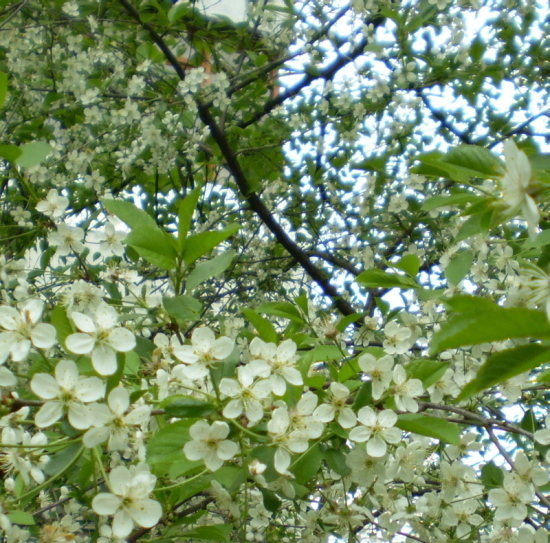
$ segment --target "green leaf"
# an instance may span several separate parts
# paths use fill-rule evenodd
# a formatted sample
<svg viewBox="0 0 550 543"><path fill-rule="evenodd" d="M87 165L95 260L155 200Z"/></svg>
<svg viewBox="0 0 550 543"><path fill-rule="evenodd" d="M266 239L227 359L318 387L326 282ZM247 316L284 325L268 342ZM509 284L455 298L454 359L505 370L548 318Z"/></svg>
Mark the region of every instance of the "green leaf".
<svg viewBox="0 0 550 543"><path fill-rule="evenodd" d="M288 319L299 324L305 324L301 312L296 307L296 306L289 302L268 302L255 309L259 313L263 313Z"/></svg>
<svg viewBox="0 0 550 543"><path fill-rule="evenodd" d="M116 216L131 228L139 229L141 227L147 227L151 229L160 229L152 217L143 210L138 208L132 203L122 200L116 200L103 198L100 200L109 213Z"/></svg>
<svg viewBox="0 0 550 543"><path fill-rule="evenodd" d="M258 487L262 494L264 507L269 511L273 513L277 512L281 508L282 502L275 493L269 490L262 487Z"/></svg>
<svg viewBox="0 0 550 543"><path fill-rule="evenodd" d="M113 390L120 382L123 374L126 361L126 355L129 353L117 352L116 354L117 364L117 368L114 374L110 375L107 379L106 394Z"/></svg>
<svg viewBox="0 0 550 543"><path fill-rule="evenodd" d="M132 246L139 255L152 264L162 269L171 270L175 268L176 264L176 253L173 244L173 238L167 233L163 231L147 213L129 202L121 200L101 199L102 202L108 212L116 216L131 228L131 232L124 241L128 245Z"/></svg>
<svg viewBox="0 0 550 543"><path fill-rule="evenodd" d="M329 449L326 450L324 455L327 465L335 472L344 477L351 473L351 468L347 465L346 460L346 455L342 451L335 449Z"/></svg>
<svg viewBox="0 0 550 543"><path fill-rule="evenodd" d="M259 334L261 339L265 342L270 343L277 343L278 339L278 335L272 323L268 320L264 318L254 311L246 308L242 308L241 311L245 316L249 322L253 325Z"/></svg>
<svg viewBox="0 0 550 543"><path fill-rule="evenodd" d="M50 323L55 327L57 334L57 338L60 345L65 349L65 341L68 336L74 332L71 322L68 317L66 310L62 305L59 304L54 307L50 313Z"/></svg>
<svg viewBox="0 0 550 543"><path fill-rule="evenodd" d="M18 165L26 168L30 168L39 165L51 152L51 147L48 143L39 141L28 143L21 145L20 149L22 153L15 161Z"/></svg>
<svg viewBox="0 0 550 543"><path fill-rule="evenodd" d="M169 463L184 460L183 446L190 439L189 434L189 427L196 422L196 419L188 419L174 422L162 428L147 441L147 461L152 465L159 463ZM194 465L202 465L202 462L195 462Z"/></svg>
<svg viewBox="0 0 550 543"><path fill-rule="evenodd" d="M356 281L362 285L371 288L400 288L404 289L417 288L418 286L415 281L408 277L395 274L391 274L377 268L373 268L363 272L357 276Z"/></svg>
<svg viewBox="0 0 550 543"><path fill-rule="evenodd" d="M405 431L437 439L458 446L461 444L460 437L462 430L460 426L443 419L421 414L407 413L398 416L397 427Z"/></svg>
<svg viewBox="0 0 550 543"><path fill-rule="evenodd" d="M429 360L418 360L406 365L407 375L412 378L416 378L422 381L424 388L428 388L437 382L446 372L449 366L449 362Z"/></svg>
<svg viewBox="0 0 550 543"><path fill-rule="evenodd" d="M357 411L361 408L372 403L372 381L367 381L362 384L359 390L356 395L353 405L353 410Z"/></svg>
<svg viewBox="0 0 550 543"><path fill-rule="evenodd" d="M239 225L234 223L222 230L216 231L204 232L190 236L186 240L183 250L182 256L184 260L188 265L193 263L199 258L207 253L238 231L240 227Z"/></svg>
<svg viewBox="0 0 550 543"><path fill-rule="evenodd" d="M473 303L472 310L452 315L432 337L430 351L433 354L446 350L464 346L516 338L532 338L545 339L550 338L550 326L545 313L535 310L523 308L504 308L494 304L490 308L484 307L477 307Z"/></svg>
<svg viewBox="0 0 550 543"><path fill-rule="evenodd" d="M186 290L190 291L205 281L220 274L226 270L229 266L236 253L234 250L229 250L207 261L199 263L189 275L186 281Z"/></svg>
<svg viewBox="0 0 550 543"><path fill-rule="evenodd" d="M450 284L456 286L466 275L469 271L474 261L474 256L472 251L468 250L464 250L456 255L447 266L445 270L445 276Z"/></svg>
<svg viewBox="0 0 550 543"><path fill-rule="evenodd" d="M193 14L193 10L191 6L193 4L183 3L179 3L172 6L167 14L167 18L170 23L174 23L182 18L187 17L191 17Z"/></svg>
<svg viewBox="0 0 550 543"><path fill-rule="evenodd" d="M200 317L200 313L202 305L199 301L192 297L187 295L183 295L171 298L163 297L163 305L169 316L177 320L187 321L190 320L195 320Z"/></svg>
<svg viewBox="0 0 550 543"><path fill-rule="evenodd" d="M0 108L2 108L5 102L6 96L7 96L8 86L8 76L5 72L0 72Z"/></svg>
<svg viewBox="0 0 550 543"><path fill-rule="evenodd" d="M199 185L183 199L180 201L179 206L178 240L181 249L183 250L185 244L185 240L189 231L192 219L201 192L201 188ZM177 6L173 6L169 13L175 8L177 7L189 9L186 4L180 4Z"/></svg>
<svg viewBox="0 0 550 543"><path fill-rule="evenodd" d="M468 193L458 193L448 196L438 195L428 198L420 208L424 211L428 211L442 207L459 207L463 204L476 202L482 199L478 196Z"/></svg>
<svg viewBox="0 0 550 543"><path fill-rule="evenodd" d="M485 147L473 145L461 145L450 150L445 156L444 160L445 162L461 169L461 171L467 173L471 177L477 177L482 179L498 177L502 172L502 162Z"/></svg>
<svg viewBox="0 0 550 543"><path fill-rule="evenodd" d="M503 470L499 467L492 461L491 461L482 466L481 471L481 480L488 489L501 487L504 479L504 474Z"/></svg>
<svg viewBox="0 0 550 543"><path fill-rule="evenodd" d="M494 386L515 376L535 368L545 363L550 361L550 346L544 346L540 344L529 344L508 349L492 354L479 369L475 378L466 385L456 400L461 400Z"/></svg>
<svg viewBox="0 0 550 543"><path fill-rule="evenodd" d="M203 418L214 412L215 407L212 403L199 400L191 396L179 395L174 395L168 397L161 402L160 407L165 410L167 415L170 417L187 418L191 417L196 418Z"/></svg>
<svg viewBox="0 0 550 543"><path fill-rule="evenodd" d="M463 223L458 232L455 238L455 242L461 241L478 234L482 232L482 227L481 222L482 218L482 214L478 213L470 217Z"/></svg>
<svg viewBox="0 0 550 543"><path fill-rule="evenodd" d="M343 317L339 320L335 327L337 331L341 333L344 332L347 327L351 324L356 322L364 317L365 313L353 313L353 314Z"/></svg>
<svg viewBox="0 0 550 543"><path fill-rule="evenodd" d="M0 145L0 157L1 157L11 162L15 162L22 154L22 150L17 146L8 144L9 145Z"/></svg>
<svg viewBox="0 0 550 543"><path fill-rule="evenodd" d="M48 462L43 469L47 476L52 476L57 474L71 462L76 456L81 454L82 450L82 447L80 443L73 443L51 456Z"/></svg>
<svg viewBox="0 0 550 543"><path fill-rule="evenodd" d="M233 530L233 526L230 524L214 524L209 526L200 526L193 529L193 530L182 533L179 537L185 540L192 539L190 540L198 539L219 542L230 543L231 539L231 534Z"/></svg>
<svg viewBox="0 0 550 543"><path fill-rule="evenodd" d="M34 525L35 523L34 517L30 513L22 511L11 511L7 516L11 523L14 524L28 526Z"/></svg>
<svg viewBox="0 0 550 543"><path fill-rule="evenodd" d="M401 258L397 264L392 264L392 266L399 269L403 271L412 277L416 277L418 273L420 268L421 262L418 256L414 254L408 254Z"/></svg>
<svg viewBox="0 0 550 543"><path fill-rule="evenodd" d="M140 229L134 229L126 238L123 242L133 247L138 254L152 265L165 270L173 270L176 266L175 254L169 254L174 252L170 243L164 238L159 236L156 231L145 228Z"/></svg>
<svg viewBox="0 0 550 543"><path fill-rule="evenodd" d="M290 471L295 475L297 483L303 484L315 478L319 471L323 458L323 454L318 444L314 444L307 452L297 458L299 459L291 465Z"/></svg>

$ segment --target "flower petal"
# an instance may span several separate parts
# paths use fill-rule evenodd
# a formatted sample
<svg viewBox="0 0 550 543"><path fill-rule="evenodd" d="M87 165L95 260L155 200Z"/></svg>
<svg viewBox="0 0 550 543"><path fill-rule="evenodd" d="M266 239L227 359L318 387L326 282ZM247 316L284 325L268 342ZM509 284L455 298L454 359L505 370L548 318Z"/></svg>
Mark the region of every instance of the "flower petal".
<svg viewBox="0 0 550 543"><path fill-rule="evenodd" d="M114 495L110 493L100 493L96 495L92 501L92 507L95 512L99 515L112 515L116 512L120 505L121 501L119 497Z"/></svg>

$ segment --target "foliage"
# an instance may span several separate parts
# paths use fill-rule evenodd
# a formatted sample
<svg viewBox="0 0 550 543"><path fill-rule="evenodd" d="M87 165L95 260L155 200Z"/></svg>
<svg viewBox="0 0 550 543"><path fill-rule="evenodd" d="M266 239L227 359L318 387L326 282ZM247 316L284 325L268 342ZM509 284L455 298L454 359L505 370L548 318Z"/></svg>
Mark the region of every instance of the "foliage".
<svg viewBox="0 0 550 543"><path fill-rule="evenodd" d="M548 123L548 8L534 1L476 0L251 2L246 23L204 13L196 3L149 0L5 0L0 3L1 204L0 303L0 532L5 542L122 541L301 541L546 542L549 510L550 255Z"/></svg>

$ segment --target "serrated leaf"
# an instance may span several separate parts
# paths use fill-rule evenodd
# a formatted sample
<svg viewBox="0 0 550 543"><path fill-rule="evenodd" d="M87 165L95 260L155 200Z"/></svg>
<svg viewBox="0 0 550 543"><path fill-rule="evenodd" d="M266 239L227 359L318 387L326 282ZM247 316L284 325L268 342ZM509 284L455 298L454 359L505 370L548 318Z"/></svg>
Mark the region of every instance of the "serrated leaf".
<svg viewBox="0 0 550 543"><path fill-rule="evenodd" d="M51 152L51 147L47 142L36 141L21 145L19 149L23 152L15 161L17 165L27 168L30 168L39 165Z"/></svg>
<svg viewBox="0 0 550 543"><path fill-rule="evenodd" d="M402 430L424 436L430 437L458 446L461 444L460 435L463 429L458 425L443 419L421 414L407 413L398 416L398 420L395 425Z"/></svg>
<svg viewBox="0 0 550 543"><path fill-rule="evenodd" d="M246 308L242 308L241 311L257 331L263 341L269 343L277 343L278 339L278 335L272 323L268 320L264 318L254 311Z"/></svg>
<svg viewBox="0 0 550 543"><path fill-rule="evenodd" d="M185 242L182 255L184 260L188 265L194 263L197 259L206 254L238 231L240 227L238 224L231 224L225 229L218 231L203 232L188 237Z"/></svg>
<svg viewBox="0 0 550 543"><path fill-rule="evenodd" d="M474 260L473 252L469 250L464 250L456 255L449 263L445 270L445 276L450 284L456 286L466 275L470 270Z"/></svg>
<svg viewBox="0 0 550 543"><path fill-rule="evenodd" d="M479 369L475 378L466 385L456 400L462 400L505 381L515 376L535 368L545 363L550 361L550 346L544 346L540 344L529 344L508 349L492 354Z"/></svg>
<svg viewBox="0 0 550 543"><path fill-rule="evenodd" d="M190 396L180 395L174 395L168 397L161 402L160 407L166 411L166 413L169 417L188 418L202 418L207 416L215 410L215 406L209 402L202 401Z"/></svg>
<svg viewBox="0 0 550 543"><path fill-rule="evenodd" d="M202 305L199 301L192 297L187 295L181 295L183 296L169 297L163 297L163 305L169 316L177 320L182 320L184 321L197 319L201 312Z"/></svg>
<svg viewBox="0 0 550 543"><path fill-rule="evenodd" d="M408 277L402 276L395 274L391 274L377 268L373 268L363 272L357 276L356 281L362 285L371 288L400 288L404 289L417 288L418 286L415 281Z"/></svg>
<svg viewBox="0 0 550 543"><path fill-rule="evenodd" d="M186 290L190 291L205 281L222 273L228 268L236 253L234 250L229 250L207 261L199 263L189 275L186 281Z"/></svg>

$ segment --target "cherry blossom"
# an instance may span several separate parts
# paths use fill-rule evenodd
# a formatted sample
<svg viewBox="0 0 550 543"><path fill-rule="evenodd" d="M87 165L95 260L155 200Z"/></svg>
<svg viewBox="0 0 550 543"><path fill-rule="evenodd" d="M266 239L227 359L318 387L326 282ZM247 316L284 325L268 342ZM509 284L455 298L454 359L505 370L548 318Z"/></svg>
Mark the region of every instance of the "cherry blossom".
<svg viewBox="0 0 550 543"><path fill-rule="evenodd" d="M92 501L92 508L98 515L107 516L113 516L112 533L116 538L126 538L131 532L135 524L145 528L150 528L156 525L162 515L162 508L159 502L148 497L154 489L156 482L156 477L151 474L146 463L128 468L124 466L117 466L109 473L109 483L110 493L105 492L97 494Z"/></svg>
<svg viewBox="0 0 550 543"><path fill-rule="evenodd" d="M55 368L55 378L48 374L42 373L35 374L31 380L30 387L35 394L46 401L35 416L35 422L38 427L42 428L50 426L62 417L65 411L68 412L68 420L73 427L80 430L88 429L93 421L93 414L88 404L104 397L105 389L105 383L97 377L81 377L75 362L71 360L61 360Z"/></svg>
<svg viewBox="0 0 550 543"><path fill-rule="evenodd" d="M183 370L184 375L189 379L194 380L202 379L208 375L210 366L214 363L225 359L231 354L234 348L234 341L225 336L216 339L213 331L207 327L203 327L194 329L191 338L191 345L184 345L178 348L173 348L173 354L181 361L188 365Z"/></svg>
<svg viewBox="0 0 550 543"><path fill-rule="evenodd" d="M130 405L129 394L126 388L119 386L113 389L109 394L107 398L107 405L96 405L93 413L94 417L91 428L87 430L83 437L83 443L86 447L91 448L99 444L108 440L108 450L122 450L128 445L129 428L132 426L140 426L146 423L149 419L151 408L149 405L143 405L128 411Z"/></svg>
<svg viewBox="0 0 550 543"><path fill-rule="evenodd" d="M5 362L9 355L16 363L26 359L32 346L41 349L50 349L56 342L56 329L50 324L39 322L42 315L44 305L42 301L35 299L31 299L24 304L19 311L12 307L5 305L0 306L0 325L4 330L0 335L0 363Z"/></svg>
<svg viewBox="0 0 550 543"><path fill-rule="evenodd" d="M528 225L528 230L531 237L536 235L538 223L540 219L540 213L537 205L533 197L534 189L531 166L525 153L519 150L512 139L507 139L504 144L504 153L506 165L506 171L504 175L501 179L502 191L502 200L508 211L511 216L521 213Z"/></svg>
<svg viewBox="0 0 550 543"><path fill-rule="evenodd" d="M376 400L380 399L386 390L387 390L392 379L392 370L394 363L392 356L386 355L378 359L377 359L370 353L365 353L359 357L358 362L359 366L364 373L369 376L372 384L372 394L374 399Z"/></svg>
<svg viewBox="0 0 550 543"><path fill-rule="evenodd" d="M252 372L249 367L242 366L237 368L237 380L228 378L223 378L220 383L219 388L222 394L233 399L226 404L223 411L224 417L232 419L237 418L244 412L252 426L263 418L264 411L261 400L267 397L271 391L270 382L264 379L255 380Z"/></svg>
<svg viewBox="0 0 550 543"><path fill-rule="evenodd" d="M387 450L387 443L395 444L399 442L401 438L401 431L394 426L397 421L397 415L389 409L383 410L377 413L370 406L365 406L359 410L357 417L360 424L351 430L349 436L350 440L356 442L367 442L366 449L368 454L374 457L381 457L385 455Z"/></svg>
<svg viewBox="0 0 550 543"><path fill-rule="evenodd" d="M92 310L92 317L75 311L70 315L80 332L69 335L66 339L66 346L72 352L78 354L91 354L91 359L95 370L101 375L106 376L115 373L117 366L116 352L126 352L131 350L135 347L136 341L134 335L127 329L116 326L119 317L115 309L104 303L102 303Z"/></svg>
<svg viewBox="0 0 550 543"><path fill-rule="evenodd" d="M258 338L254 338L249 345L251 359L250 366L253 372L260 377L269 379L274 395L281 396L285 393L287 382L293 385L299 386L303 384L303 380L301 375L295 366L297 345L291 340L285 340L277 346L273 343L266 343Z"/></svg>
<svg viewBox="0 0 550 543"><path fill-rule="evenodd" d="M291 457L290 452L299 453L306 451L308 446L308 435L305 431L301 430L290 431L291 420L288 411L286 407L279 407L274 410L271 420L268 422L267 427L271 440L277 447L274 457L274 463L276 471L282 475L286 474L291 462Z"/></svg>
<svg viewBox="0 0 550 543"><path fill-rule="evenodd" d="M355 426L357 418L354 412L346 403L350 395L350 391L344 384L333 382L330 386L327 394L328 398L328 402L321 405L316 408L313 414L315 418L325 423L329 422L336 419L343 428L351 428Z"/></svg>
<svg viewBox="0 0 550 543"><path fill-rule="evenodd" d="M192 439L185 444L183 450L189 460L203 460L206 467L212 471L216 471L222 466L224 462L231 459L238 453L239 447L237 443L226 439L229 434L230 429L227 423L220 421L215 421L210 425L204 421L199 421L190 427L190 435Z"/></svg>

